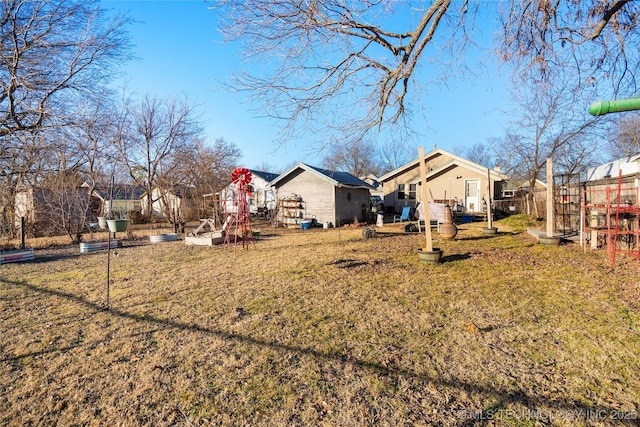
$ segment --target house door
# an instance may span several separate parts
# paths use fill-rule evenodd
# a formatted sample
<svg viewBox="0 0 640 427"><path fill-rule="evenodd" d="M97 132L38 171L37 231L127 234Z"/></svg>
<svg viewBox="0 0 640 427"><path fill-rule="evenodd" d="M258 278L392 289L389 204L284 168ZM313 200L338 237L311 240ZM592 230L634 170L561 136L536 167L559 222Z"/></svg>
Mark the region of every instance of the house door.
<svg viewBox="0 0 640 427"><path fill-rule="evenodd" d="M480 199L480 180L465 180L465 206L467 211L476 212L481 212Z"/></svg>

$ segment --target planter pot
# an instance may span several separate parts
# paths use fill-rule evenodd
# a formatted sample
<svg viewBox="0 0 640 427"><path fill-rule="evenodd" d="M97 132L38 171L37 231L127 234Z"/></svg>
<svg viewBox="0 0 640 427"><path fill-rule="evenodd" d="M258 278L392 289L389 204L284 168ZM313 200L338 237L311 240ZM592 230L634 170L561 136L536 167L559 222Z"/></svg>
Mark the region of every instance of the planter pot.
<svg viewBox="0 0 640 427"><path fill-rule="evenodd" d="M126 231L129 225L130 221L131 220L124 219L126 220L119 219L121 220L107 220L107 224L110 232L122 232Z"/></svg>
<svg viewBox="0 0 640 427"><path fill-rule="evenodd" d="M427 251L420 248L418 251L419 259L423 262L427 263L436 264L440 262L443 252L443 250L439 248L435 248L431 251Z"/></svg>
<svg viewBox="0 0 640 427"><path fill-rule="evenodd" d="M3 264L13 262L27 261L35 259L34 249L30 249L9 251L5 252L0 252L0 264Z"/></svg>
<svg viewBox="0 0 640 427"><path fill-rule="evenodd" d="M453 239L457 234L457 229L456 225L452 222L452 214L450 206L445 206L444 211L444 217L443 221L438 230L438 232L443 239Z"/></svg>
<svg viewBox="0 0 640 427"><path fill-rule="evenodd" d="M482 229L482 233L485 235L496 235L497 233L497 228L495 227L483 227Z"/></svg>
<svg viewBox="0 0 640 427"><path fill-rule="evenodd" d="M106 228L107 228L107 222L106 217L99 217L97 218L99 227L103 229Z"/></svg>
<svg viewBox="0 0 640 427"><path fill-rule="evenodd" d="M547 246L557 246L560 244L561 238L552 236L553 237L544 236L540 236L539 238L540 244Z"/></svg>
<svg viewBox="0 0 640 427"><path fill-rule="evenodd" d="M164 234L149 236L151 244L152 243L158 243L165 242L174 241L178 240L178 236L177 233L166 233L168 234Z"/></svg>
<svg viewBox="0 0 640 427"><path fill-rule="evenodd" d="M121 247L122 245L121 241L117 240L111 240L110 242L106 241L92 242L80 242L80 253L87 253L95 251L108 249L110 248L112 249Z"/></svg>

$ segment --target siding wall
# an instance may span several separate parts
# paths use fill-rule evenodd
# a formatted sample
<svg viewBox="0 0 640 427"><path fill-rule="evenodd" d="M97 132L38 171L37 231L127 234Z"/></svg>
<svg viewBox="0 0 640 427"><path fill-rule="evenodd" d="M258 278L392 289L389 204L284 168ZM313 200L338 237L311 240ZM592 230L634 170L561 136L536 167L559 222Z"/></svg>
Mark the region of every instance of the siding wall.
<svg viewBox="0 0 640 427"><path fill-rule="evenodd" d="M363 220L362 205L364 204L367 209L370 204L370 191L366 189L338 188L335 190L336 196L336 217L337 221L333 224L340 225L347 223L353 223L356 217L359 222Z"/></svg>
<svg viewBox="0 0 640 427"><path fill-rule="evenodd" d="M304 218L309 219L315 218L319 223L330 222L336 225L336 219L334 209L334 186L329 182L313 173L299 169L293 172L284 180L280 182L277 191L279 199L287 198L294 193L302 197L305 208Z"/></svg>
<svg viewBox="0 0 640 427"><path fill-rule="evenodd" d="M370 200L370 193L368 189L356 189L335 187L332 183L314 173L300 169L291 173L287 178L279 183L277 193L279 198L288 198L291 194L296 194L302 197L305 208L305 219L315 219L320 223L330 222L336 226L354 222L354 218L362 221L362 205L369 206ZM347 194L351 194L350 201Z"/></svg>
<svg viewBox="0 0 640 427"><path fill-rule="evenodd" d="M480 183L480 197L486 197L487 179L486 173L479 173L457 165L452 165L452 167L444 170L437 175L429 178L428 184L430 201L447 202L456 198L463 205L465 198L465 180L479 179ZM410 206L414 209L421 200L421 183L416 186L416 200L402 199L397 198L398 184L405 184L405 190L408 194L409 184L420 182L420 173L418 165L416 167L396 176L389 180L384 182L384 206L394 206L396 212L400 212L404 206ZM500 198L501 181L492 181L493 199ZM427 163L427 171L432 170L443 163L442 161L435 162L431 161ZM441 159L445 156L441 156L437 159Z"/></svg>

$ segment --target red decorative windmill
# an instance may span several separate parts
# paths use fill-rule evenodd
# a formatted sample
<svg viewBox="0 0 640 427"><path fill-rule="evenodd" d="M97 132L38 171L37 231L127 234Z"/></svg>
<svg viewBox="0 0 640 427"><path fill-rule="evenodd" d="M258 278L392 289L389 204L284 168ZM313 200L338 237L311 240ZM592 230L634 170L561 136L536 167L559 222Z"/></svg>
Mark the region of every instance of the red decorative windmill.
<svg viewBox="0 0 640 427"><path fill-rule="evenodd" d="M233 235L234 248L238 243L239 239L242 243L243 248L248 248L248 242L252 240L255 244L251 227L249 207L247 200L251 195L249 185L252 179L252 173L246 168L242 167L238 167L231 173L231 178L236 187L235 198L234 203L235 213L233 209L224 216L227 218L225 230L226 232L225 239L225 243L230 246L231 240L231 235Z"/></svg>

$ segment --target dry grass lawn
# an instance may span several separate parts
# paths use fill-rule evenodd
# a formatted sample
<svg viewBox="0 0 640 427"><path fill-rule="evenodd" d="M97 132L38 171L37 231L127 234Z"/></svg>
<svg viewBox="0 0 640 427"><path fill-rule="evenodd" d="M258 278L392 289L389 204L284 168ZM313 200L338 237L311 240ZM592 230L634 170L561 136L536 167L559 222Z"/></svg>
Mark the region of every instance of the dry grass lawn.
<svg viewBox="0 0 640 427"><path fill-rule="evenodd" d="M36 261L0 265L0 425L123 425L381 426L438 425L637 425L640 421L640 264L622 256L614 269L603 252L584 253L577 243L551 248L539 245L514 221L497 223L501 234L488 239L481 235L482 224L463 225L454 241L435 240L446 255L439 266L420 263L416 251L424 243L424 235L403 233L402 224L386 225L377 238L364 240L360 228L299 231L263 228L261 238L247 250L218 247L186 247L182 241L149 245L148 239L126 240L123 248L111 252L110 309L105 311L107 252L80 254L77 246L36 250Z"/></svg>

